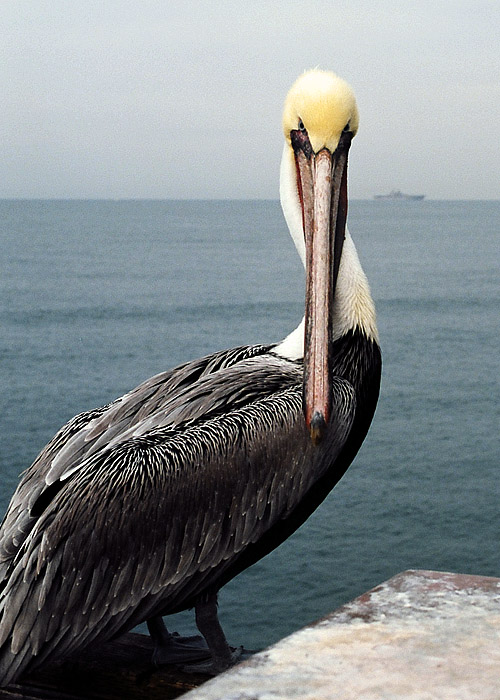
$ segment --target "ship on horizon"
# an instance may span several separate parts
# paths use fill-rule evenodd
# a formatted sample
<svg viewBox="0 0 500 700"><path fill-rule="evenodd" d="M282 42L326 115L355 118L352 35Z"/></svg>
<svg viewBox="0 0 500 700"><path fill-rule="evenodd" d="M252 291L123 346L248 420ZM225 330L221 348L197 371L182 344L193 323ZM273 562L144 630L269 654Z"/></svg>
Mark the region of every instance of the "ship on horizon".
<svg viewBox="0 0 500 700"><path fill-rule="evenodd" d="M402 193L400 190L393 190L387 194L378 194L374 195L374 199L393 200L423 200L425 196L420 194L414 195Z"/></svg>

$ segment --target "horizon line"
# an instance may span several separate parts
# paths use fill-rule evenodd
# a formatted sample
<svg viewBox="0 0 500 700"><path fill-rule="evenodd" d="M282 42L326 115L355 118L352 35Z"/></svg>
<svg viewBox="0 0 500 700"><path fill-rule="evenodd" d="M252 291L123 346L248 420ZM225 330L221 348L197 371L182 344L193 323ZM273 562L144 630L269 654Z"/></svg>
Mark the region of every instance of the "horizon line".
<svg viewBox="0 0 500 700"><path fill-rule="evenodd" d="M185 197L118 197L100 196L85 197L81 196L67 197L56 196L52 197L22 196L18 197L0 196L0 201L44 201L48 202L53 201L77 201L81 202L88 201L117 202L162 202L166 201L185 202L191 202L195 201L204 202L256 202L261 201L266 202L280 202L279 197L193 197L189 198ZM436 202L440 201L447 202L499 202L500 198L435 198L425 196L424 200L419 200L421 203L427 201ZM384 201L377 200L373 197L350 197L349 201L377 201L383 205Z"/></svg>

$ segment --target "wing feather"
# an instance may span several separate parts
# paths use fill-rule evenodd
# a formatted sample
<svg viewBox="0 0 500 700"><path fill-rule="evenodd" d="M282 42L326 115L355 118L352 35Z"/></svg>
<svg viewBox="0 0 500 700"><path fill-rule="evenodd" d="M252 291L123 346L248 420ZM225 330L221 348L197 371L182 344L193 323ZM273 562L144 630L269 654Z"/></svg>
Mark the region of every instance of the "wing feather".
<svg viewBox="0 0 500 700"><path fill-rule="evenodd" d="M268 355L264 362L257 356L206 374L201 366L196 388L179 380L177 393L161 403L159 396L161 381L152 382L138 394L161 406L162 416L155 408L155 428L146 415L119 443L114 438L100 450L90 451L74 470L70 449L50 477L51 498L27 529L29 533L17 547L7 540L9 578L0 599L0 664L2 644L10 644L28 669L52 652L63 656L96 639L104 639L133 626L151 614L168 613L189 604L209 586L214 584L248 545L259 540L277 521L288 516L340 451L351 428L355 405L353 389L343 380L339 380L334 403L337 418L329 445L315 452L303 426L300 367ZM106 418L103 412L83 422L89 443L101 439ZM133 414L125 406L111 405L118 421ZM80 437L73 442L80 459L83 444ZM25 648L31 645L39 657L30 660Z"/></svg>
<svg viewBox="0 0 500 700"><path fill-rule="evenodd" d="M144 382L135 389L119 399L100 408L78 414L62 427L22 476L20 483L13 496L0 528L0 581L4 578L9 568L9 563L23 543L36 522L36 517L32 517L32 512L48 487L59 481L62 475L101 450L124 431L141 423L200 379L250 357L258 356L268 350L268 346L255 345L236 348L216 353L185 364L167 372L161 373ZM48 492L48 501L52 498L53 492Z"/></svg>

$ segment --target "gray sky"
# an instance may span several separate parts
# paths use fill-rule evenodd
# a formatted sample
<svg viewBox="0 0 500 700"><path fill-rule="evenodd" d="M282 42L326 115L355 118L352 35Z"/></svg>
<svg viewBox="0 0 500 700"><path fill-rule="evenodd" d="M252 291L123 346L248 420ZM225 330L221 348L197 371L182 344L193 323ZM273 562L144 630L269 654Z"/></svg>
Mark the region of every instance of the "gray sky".
<svg viewBox="0 0 500 700"><path fill-rule="evenodd" d="M500 199L500 2L496 0L382 0L225 0L198 2L191 0L84 0L2 0L0 7L0 42L1 119L0 197L221 198L277 198L279 163L282 148L281 107L290 84L305 69L317 66L333 70L351 83L358 98L361 124L350 155L350 196L364 199L396 187L433 198Z"/></svg>

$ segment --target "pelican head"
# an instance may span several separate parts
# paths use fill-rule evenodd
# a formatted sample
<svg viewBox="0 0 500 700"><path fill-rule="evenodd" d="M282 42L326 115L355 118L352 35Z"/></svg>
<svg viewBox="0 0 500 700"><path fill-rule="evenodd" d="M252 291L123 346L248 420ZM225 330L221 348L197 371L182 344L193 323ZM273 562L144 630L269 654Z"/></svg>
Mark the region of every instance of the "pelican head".
<svg viewBox="0 0 500 700"><path fill-rule="evenodd" d="M326 431L331 415L331 375L333 304L337 278L346 229L347 205L347 158L352 139L357 132L359 120L355 97L347 83L331 72L312 70L300 76L290 90L285 101L283 120L285 143L281 174L281 202L291 233L306 268L306 293L303 400L305 420L313 442L318 445Z"/></svg>
<svg viewBox="0 0 500 700"><path fill-rule="evenodd" d="M347 83L332 72L319 70L312 70L306 72L297 79L290 89L285 101L283 116L283 126L284 134L289 146L293 148L292 139L292 132L298 129L301 121L306 130L311 147L315 153L319 153L324 147L332 153L336 150L343 132L348 130L353 137L357 132L359 123L359 116L355 97L353 91Z"/></svg>

